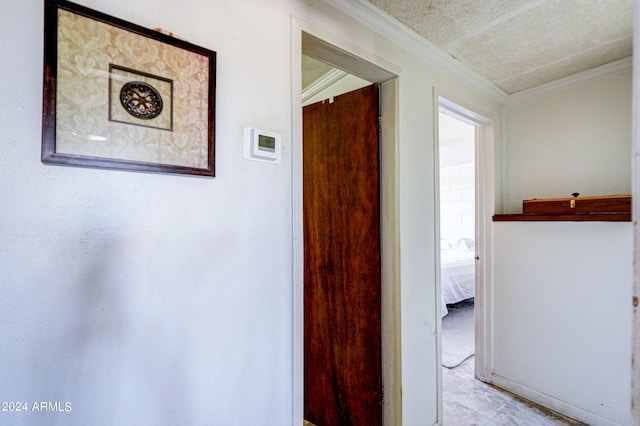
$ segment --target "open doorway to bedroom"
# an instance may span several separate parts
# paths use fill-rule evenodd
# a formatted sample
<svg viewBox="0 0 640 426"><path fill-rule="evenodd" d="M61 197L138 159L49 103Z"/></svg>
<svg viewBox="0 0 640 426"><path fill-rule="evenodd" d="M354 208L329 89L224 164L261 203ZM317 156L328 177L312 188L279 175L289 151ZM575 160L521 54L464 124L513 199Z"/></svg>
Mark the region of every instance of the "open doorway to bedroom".
<svg viewBox="0 0 640 426"><path fill-rule="evenodd" d="M475 278L476 192L476 124L463 118L440 106L439 117L439 167L440 199L440 257L442 336L442 365L446 368L453 369L459 367L475 354L475 326L474 317L476 282Z"/></svg>
<svg viewBox="0 0 640 426"><path fill-rule="evenodd" d="M486 227L485 198L491 198L491 193L487 193L484 183L492 181L492 175L487 173L493 145L492 125L491 121L444 98L438 97L438 151L440 247L440 283L439 290L441 307L442 413L441 420L446 424L470 424L468 416L485 414L474 412L476 399L489 396L484 392L475 395L481 388L475 378L482 380L486 373L484 363L491 349L484 341L490 342L490 338L485 331L485 314L489 308L484 297L484 275L488 258L482 255L490 242L485 234Z"/></svg>

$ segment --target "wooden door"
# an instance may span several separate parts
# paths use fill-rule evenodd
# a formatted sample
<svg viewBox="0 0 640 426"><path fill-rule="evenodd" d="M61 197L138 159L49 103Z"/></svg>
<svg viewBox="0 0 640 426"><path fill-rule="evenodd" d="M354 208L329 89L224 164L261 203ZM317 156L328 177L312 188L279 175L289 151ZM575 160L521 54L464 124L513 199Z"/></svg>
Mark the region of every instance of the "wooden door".
<svg viewBox="0 0 640 426"><path fill-rule="evenodd" d="M333 98L333 102L326 101L305 107L303 111L303 139L304 279L305 387L305 419L319 426L382 425L381 333L380 208L378 130L378 89L375 85Z"/></svg>

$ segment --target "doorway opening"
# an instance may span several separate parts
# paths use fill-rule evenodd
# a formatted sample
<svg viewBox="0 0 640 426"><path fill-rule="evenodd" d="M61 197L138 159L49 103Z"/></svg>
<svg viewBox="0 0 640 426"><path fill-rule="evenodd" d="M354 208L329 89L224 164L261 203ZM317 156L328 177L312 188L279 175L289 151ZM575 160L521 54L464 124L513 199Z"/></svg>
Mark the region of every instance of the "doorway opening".
<svg viewBox="0 0 640 426"><path fill-rule="evenodd" d="M447 109L441 107L439 113L439 157L440 211L440 266L442 333L442 363L444 367L452 369L457 367L475 354L475 325L474 320L475 276L475 233L476 223L475 206L476 190L475 135L476 125L451 114Z"/></svg>
<svg viewBox="0 0 640 426"><path fill-rule="evenodd" d="M491 376L491 300L490 296L491 270L491 220L495 206L493 165L494 139L493 121L442 96L436 96L437 107L438 141L436 145L438 164L437 168L439 188L438 217L440 239L439 268L440 285L437 287L441 305L440 348L442 377L441 400L443 409L440 419L458 411L451 407L457 403L450 397L459 393L456 386L469 386L469 381L478 380L488 382Z"/></svg>
<svg viewBox="0 0 640 426"><path fill-rule="evenodd" d="M382 424L399 424L401 416L399 370L400 361L398 272L397 257L392 253L397 253L398 240L397 235L395 178L396 172L396 109L397 83L395 75L376 65L376 57L361 58L362 51L357 56L322 40L319 36L308 34L302 25L299 61L294 58L294 63L302 64L301 81L294 82L294 104L299 102L300 108L313 106L314 102L325 100L326 104L336 103L344 92L351 92L360 85L376 84L379 92L379 156L377 160L379 168L379 214L378 225L380 233L380 291L381 376L384 387L384 398L382 402ZM299 126L295 116L293 140L300 140L301 144L292 146L294 183L294 279L294 386L300 393L294 393L294 424L303 424L306 397L304 379L305 313L303 307L305 303L305 249L303 201L305 196L303 184L307 166L303 160L305 154L301 116ZM299 127L300 134L295 134ZM340 398L345 396L338 392Z"/></svg>

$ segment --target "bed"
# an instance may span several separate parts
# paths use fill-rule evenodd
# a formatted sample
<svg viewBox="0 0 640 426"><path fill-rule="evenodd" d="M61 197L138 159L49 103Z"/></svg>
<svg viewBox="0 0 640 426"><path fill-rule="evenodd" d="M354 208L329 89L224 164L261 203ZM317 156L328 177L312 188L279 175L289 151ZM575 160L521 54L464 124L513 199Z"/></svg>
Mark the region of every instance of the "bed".
<svg viewBox="0 0 640 426"><path fill-rule="evenodd" d="M461 238L454 242L441 241L441 316L444 317L448 314L447 304L454 304L474 297L475 293L475 249L474 240L467 238Z"/></svg>

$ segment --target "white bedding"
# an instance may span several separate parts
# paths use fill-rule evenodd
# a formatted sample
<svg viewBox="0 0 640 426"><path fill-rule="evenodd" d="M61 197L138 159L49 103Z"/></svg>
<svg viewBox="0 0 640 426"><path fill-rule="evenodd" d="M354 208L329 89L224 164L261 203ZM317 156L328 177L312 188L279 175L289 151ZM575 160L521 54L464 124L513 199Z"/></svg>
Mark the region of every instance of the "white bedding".
<svg viewBox="0 0 640 426"><path fill-rule="evenodd" d="M441 316L444 317L448 312L446 305L456 303L468 299L473 298L475 294L475 249L473 239L462 238L455 243L447 243L443 241L441 245L441 296L442 300L441 305Z"/></svg>

